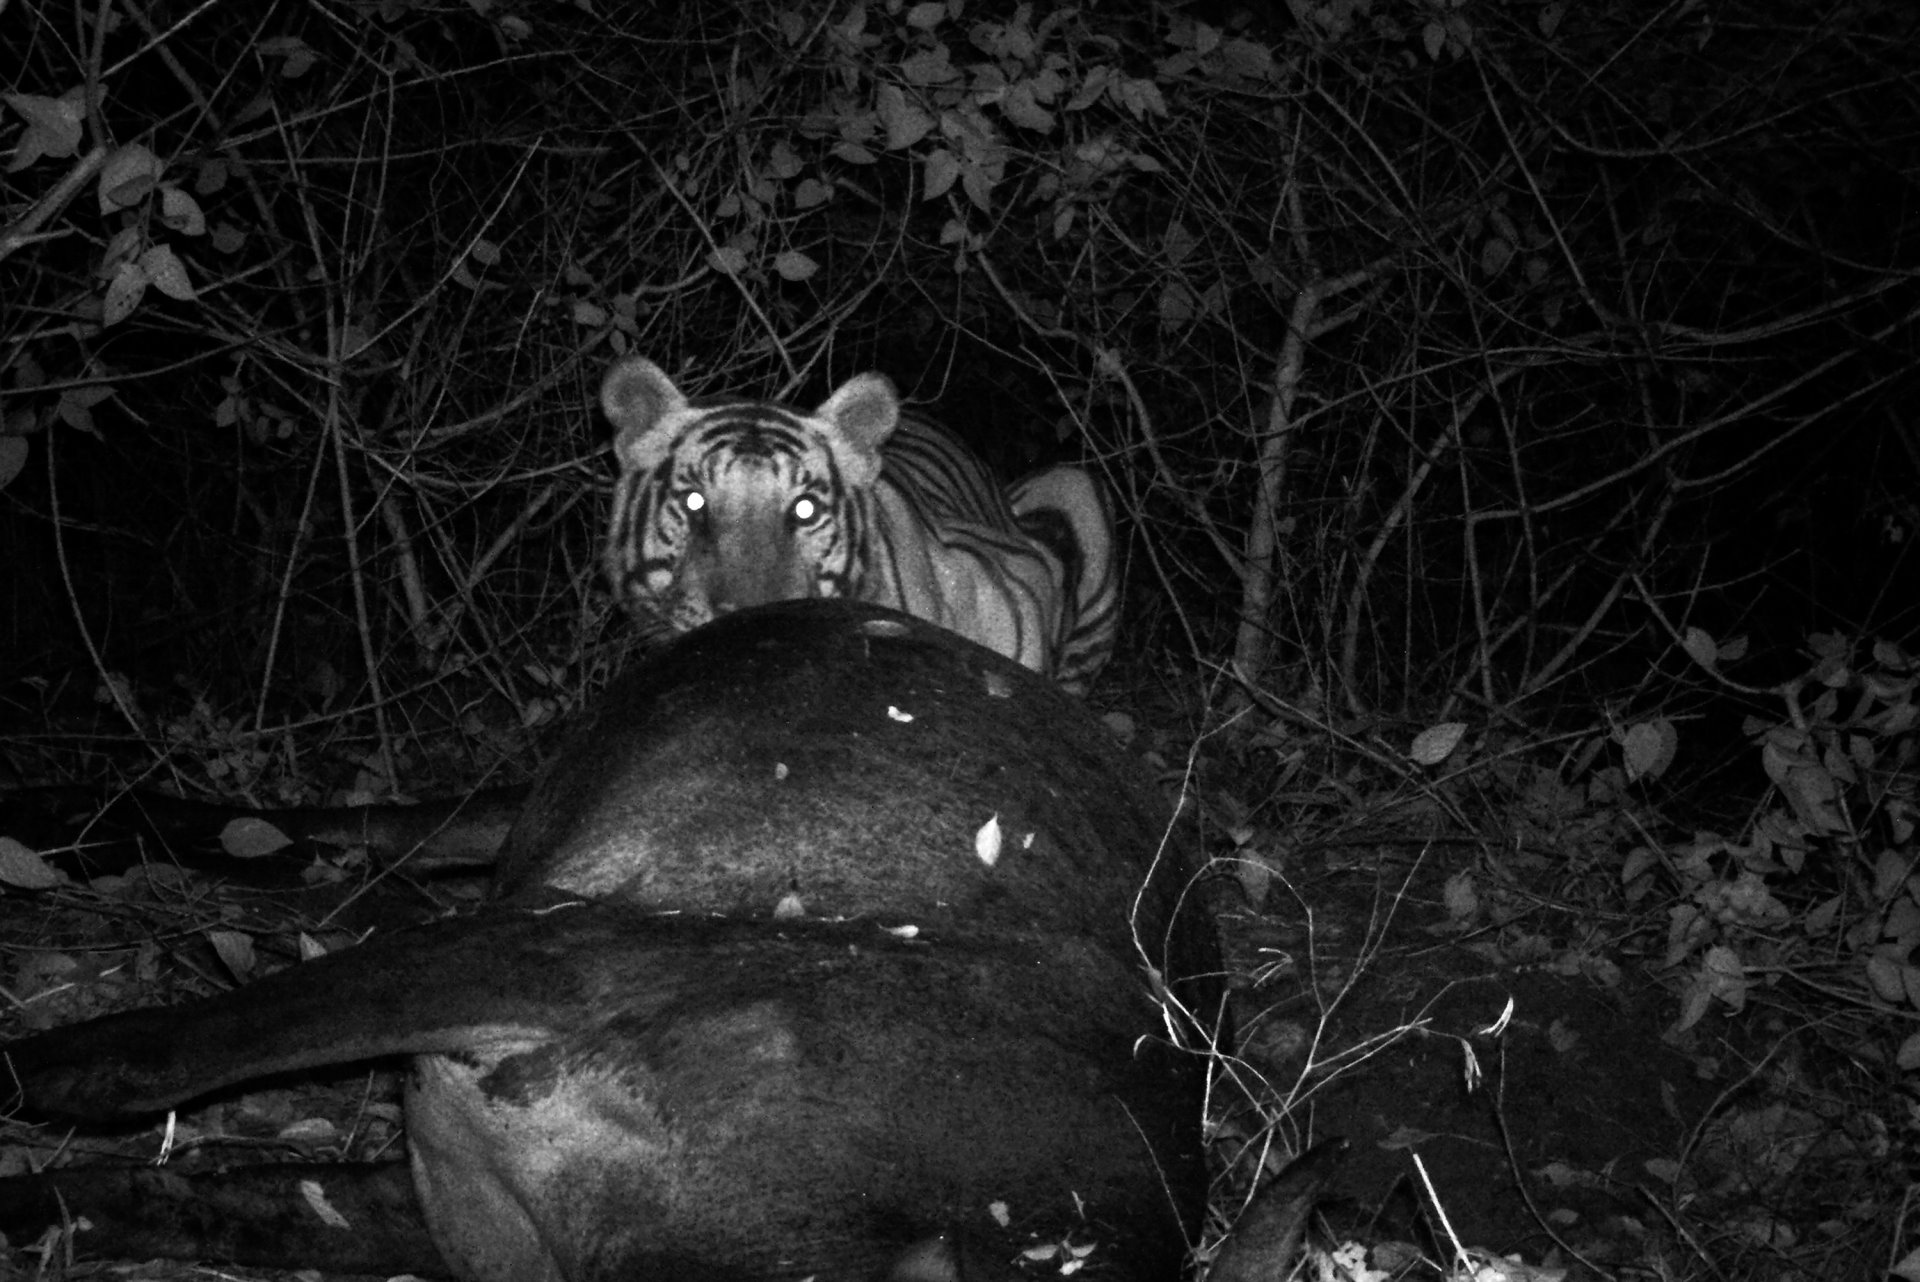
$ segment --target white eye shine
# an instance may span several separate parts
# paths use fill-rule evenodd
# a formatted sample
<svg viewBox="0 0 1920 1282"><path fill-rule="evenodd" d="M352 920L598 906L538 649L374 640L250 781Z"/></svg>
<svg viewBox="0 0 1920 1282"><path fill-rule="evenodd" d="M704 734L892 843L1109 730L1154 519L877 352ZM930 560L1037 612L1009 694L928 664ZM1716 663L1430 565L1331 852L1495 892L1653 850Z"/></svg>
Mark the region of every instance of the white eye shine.
<svg viewBox="0 0 1920 1282"><path fill-rule="evenodd" d="M820 506L811 496L801 496L795 500L791 508L791 517L796 525L806 525L814 523L823 514Z"/></svg>
<svg viewBox="0 0 1920 1282"><path fill-rule="evenodd" d="M703 493L697 490L689 490L682 495L680 499L681 504L688 513L698 513L705 508L707 501Z"/></svg>

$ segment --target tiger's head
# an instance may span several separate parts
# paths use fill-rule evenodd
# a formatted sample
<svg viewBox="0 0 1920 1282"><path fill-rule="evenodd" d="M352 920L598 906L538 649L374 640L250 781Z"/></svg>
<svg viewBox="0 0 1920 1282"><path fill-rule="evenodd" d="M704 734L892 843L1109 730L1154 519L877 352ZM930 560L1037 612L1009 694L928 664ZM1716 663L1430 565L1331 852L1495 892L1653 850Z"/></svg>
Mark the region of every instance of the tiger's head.
<svg viewBox="0 0 1920 1282"><path fill-rule="evenodd" d="M880 446L900 422L899 398L888 378L870 372L848 380L811 414L770 403L728 398L689 400L657 365L636 355L614 363L601 382L600 404L616 431L614 446L620 469L604 565L616 596L650 641L677 635L733 610L778 600L856 595L864 563L871 490L881 470Z"/></svg>

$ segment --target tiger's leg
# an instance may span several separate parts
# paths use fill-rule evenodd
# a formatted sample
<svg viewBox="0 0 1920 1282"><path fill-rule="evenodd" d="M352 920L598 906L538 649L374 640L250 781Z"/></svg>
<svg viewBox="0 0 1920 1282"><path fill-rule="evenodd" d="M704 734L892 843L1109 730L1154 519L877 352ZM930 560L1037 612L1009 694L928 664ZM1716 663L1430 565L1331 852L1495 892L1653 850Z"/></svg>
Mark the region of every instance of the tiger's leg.
<svg viewBox="0 0 1920 1282"><path fill-rule="evenodd" d="M1083 468L1061 465L1030 474L1008 486L1008 501L1022 530L1063 561L1072 598L1071 608L1063 613L1065 635L1060 640L1055 677L1069 693L1084 694L1090 682L1111 656L1119 626L1120 582L1111 511L1102 486Z"/></svg>

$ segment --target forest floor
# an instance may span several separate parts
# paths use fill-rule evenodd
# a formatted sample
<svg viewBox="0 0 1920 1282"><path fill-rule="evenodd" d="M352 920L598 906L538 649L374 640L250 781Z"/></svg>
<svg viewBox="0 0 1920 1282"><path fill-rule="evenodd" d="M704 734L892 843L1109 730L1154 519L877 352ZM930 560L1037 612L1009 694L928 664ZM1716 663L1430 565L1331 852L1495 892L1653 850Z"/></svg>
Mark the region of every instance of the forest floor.
<svg viewBox="0 0 1920 1282"><path fill-rule="evenodd" d="M1274 854L1218 853L1204 895L1222 928L1239 1050L1214 1089L1215 1149L1227 1171L1216 1192L1216 1226L1233 1218L1257 1162L1269 1175L1311 1143L1341 1137L1349 1150L1325 1189L1300 1276L1368 1281L1389 1278L1840 1278L1882 1276L1861 1243L1886 1240L1886 1228L1859 1222L1915 1173L1876 1144L1872 1111L1847 1102L1843 1058L1821 1041L1818 1022L1775 1001L1678 1026L1678 1001L1648 953L1646 913L1566 897L1571 883L1557 857L1489 845L1439 822L1406 823ZM433 917L477 899L481 881L378 876L361 854L305 851L236 865L205 845L159 860L46 894L0 893L0 1039L129 1007L171 1003L295 961L304 949L344 947L368 928ZM390 1068L304 1077L214 1102L161 1126L80 1141L46 1127L0 1122L0 1176L39 1168L56 1153L151 1162L167 1142L178 1172L250 1158L315 1161L396 1159L405 1152L397 1073ZM0 1277L270 1278L273 1272L69 1259L70 1238L53 1233L0 1254ZM59 841L15 810L5 834L43 851Z"/></svg>

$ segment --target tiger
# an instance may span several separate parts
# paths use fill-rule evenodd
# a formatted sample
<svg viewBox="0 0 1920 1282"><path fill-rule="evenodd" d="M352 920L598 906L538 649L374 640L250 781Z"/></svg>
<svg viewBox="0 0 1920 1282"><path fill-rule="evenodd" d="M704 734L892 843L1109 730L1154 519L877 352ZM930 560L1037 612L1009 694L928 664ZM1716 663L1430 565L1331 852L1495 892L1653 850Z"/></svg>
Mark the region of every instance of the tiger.
<svg viewBox="0 0 1920 1282"><path fill-rule="evenodd" d="M1057 465L1002 489L981 460L943 426L904 411L894 385L882 373L862 373L843 382L812 414L772 402L735 397L688 398L654 362L632 354L611 365L600 386L600 405L613 428L619 472L603 563L612 590L646 641L664 641L738 609L784 599L847 598L896 608L963 635L1083 694L1115 648L1120 593L1111 512L1101 486L1082 468Z"/></svg>

